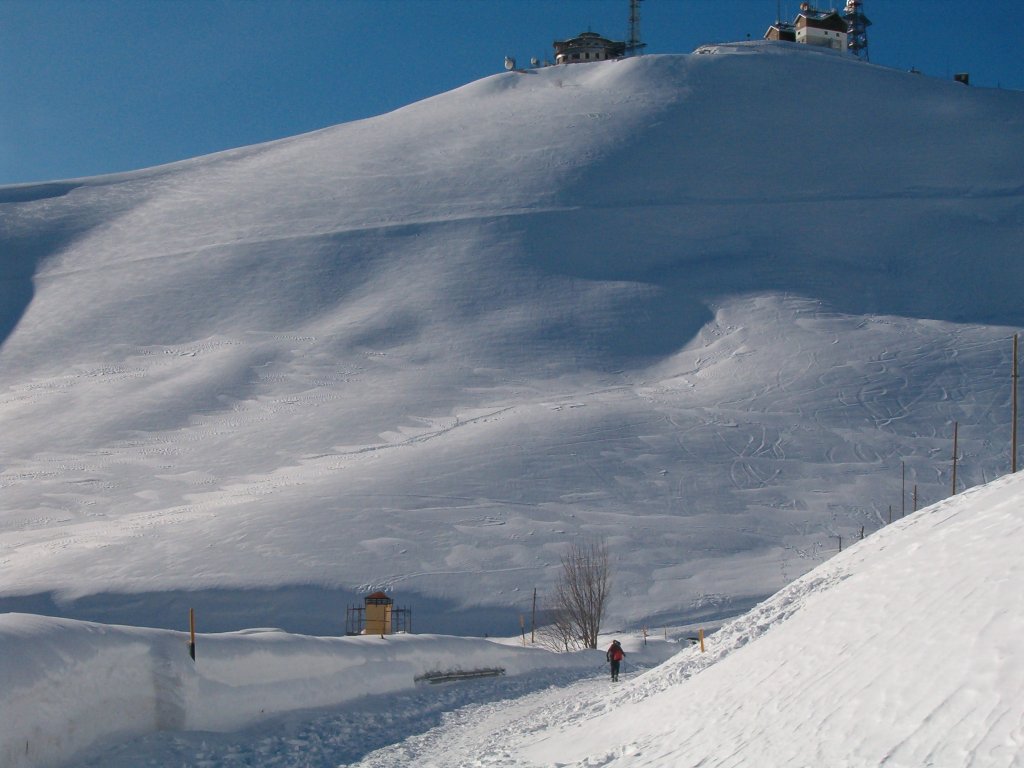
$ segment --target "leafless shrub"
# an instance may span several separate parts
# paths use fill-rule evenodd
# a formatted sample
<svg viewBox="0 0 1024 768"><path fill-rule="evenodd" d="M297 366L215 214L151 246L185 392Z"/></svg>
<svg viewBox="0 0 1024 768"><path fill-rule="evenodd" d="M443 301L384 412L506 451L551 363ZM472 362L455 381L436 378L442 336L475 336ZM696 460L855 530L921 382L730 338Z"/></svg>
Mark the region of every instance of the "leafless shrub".
<svg viewBox="0 0 1024 768"><path fill-rule="evenodd" d="M539 625L536 631L537 643L543 647L556 652L577 650L583 647L579 634L571 622L568 611L556 604L552 603L542 610L538 616Z"/></svg>
<svg viewBox="0 0 1024 768"><path fill-rule="evenodd" d="M562 571L555 588L554 609L557 625L567 638L564 644L569 645L568 637L587 648L597 648L599 630L606 611L606 604L611 585L610 560L607 543L603 540L584 542L573 542L568 551L562 558Z"/></svg>

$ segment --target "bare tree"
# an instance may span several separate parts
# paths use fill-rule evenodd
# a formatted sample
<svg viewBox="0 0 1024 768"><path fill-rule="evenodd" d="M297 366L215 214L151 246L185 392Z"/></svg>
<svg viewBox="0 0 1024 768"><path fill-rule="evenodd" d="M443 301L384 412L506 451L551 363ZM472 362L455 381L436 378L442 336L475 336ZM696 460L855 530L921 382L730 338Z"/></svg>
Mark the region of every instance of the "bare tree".
<svg viewBox="0 0 1024 768"><path fill-rule="evenodd" d="M543 647L556 652L578 650L582 645L578 632L572 624L567 610L555 604L553 600L541 611L540 622L536 634L538 643Z"/></svg>
<svg viewBox="0 0 1024 768"><path fill-rule="evenodd" d="M603 539L589 542L573 542L568 551L562 558L562 571L555 589L555 611L563 623L569 627L569 631L585 648L597 648L599 630L606 610L606 603L611 585L610 561L607 543Z"/></svg>

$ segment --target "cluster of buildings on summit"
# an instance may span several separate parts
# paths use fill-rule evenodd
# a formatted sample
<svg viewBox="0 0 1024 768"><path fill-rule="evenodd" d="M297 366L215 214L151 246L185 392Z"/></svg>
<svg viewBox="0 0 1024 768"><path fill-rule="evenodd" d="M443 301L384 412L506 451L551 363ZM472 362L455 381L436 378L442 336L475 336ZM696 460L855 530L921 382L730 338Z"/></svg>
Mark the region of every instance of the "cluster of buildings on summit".
<svg viewBox="0 0 1024 768"><path fill-rule="evenodd" d="M808 2L801 3L800 10L793 23L777 20L764 35L765 39L794 42L829 48L840 51L847 51L861 58L868 59L867 28L871 23L863 13L861 0L847 0L845 8L842 13L835 9L824 11L812 8Z"/></svg>
<svg viewBox="0 0 1024 768"><path fill-rule="evenodd" d="M776 21L763 36L767 40L786 41L828 48L841 52L848 52L864 60L868 59L867 27L872 23L864 14L862 0L846 0L844 10L817 10L807 2L801 3L799 12L793 22ZM645 45L639 42L639 0L630 0L630 39L626 41L615 41L589 31L570 39L554 42L555 64L584 63L622 58L638 52ZM506 67L512 69L515 65L514 59L506 59ZM539 65L534 58L533 66Z"/></svg>

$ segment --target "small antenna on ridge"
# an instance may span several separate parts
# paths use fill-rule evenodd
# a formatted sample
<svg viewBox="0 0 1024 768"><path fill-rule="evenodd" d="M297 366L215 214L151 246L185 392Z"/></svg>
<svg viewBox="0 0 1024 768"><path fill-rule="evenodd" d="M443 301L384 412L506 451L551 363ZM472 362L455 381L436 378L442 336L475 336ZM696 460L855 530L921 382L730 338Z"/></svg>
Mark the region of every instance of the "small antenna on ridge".
<svg viewBox="0 0 1024 768"><path fill-rule="evenodd" d="M630 8L629 33L625 48L625 56L638 55L642 49L647 45L640 40L640 4L641 0L630 0Z"/></svg>

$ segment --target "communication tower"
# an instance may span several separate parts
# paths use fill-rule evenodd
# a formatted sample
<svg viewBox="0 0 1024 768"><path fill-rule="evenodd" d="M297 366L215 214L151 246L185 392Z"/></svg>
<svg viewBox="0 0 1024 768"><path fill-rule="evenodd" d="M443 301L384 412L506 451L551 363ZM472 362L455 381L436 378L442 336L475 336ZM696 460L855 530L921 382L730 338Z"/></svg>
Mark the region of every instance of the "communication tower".
<svg viewBox="0 0 1024 768"><path fill-rule="evenodd" d="M863 0L846 0L845 9L842 14L848 25L848 40L847 47L850 53L865 61L869 61L867 28L872 23L863 12Z"/></svg>
<svg viewBox="0 0 1024 768"><path fill-rule="evenodd" d="M630 0L629 32L625 48L625 56L639 55L642 49L647 45L641 42L640 35L640 2L643 0Z"/></svg>

